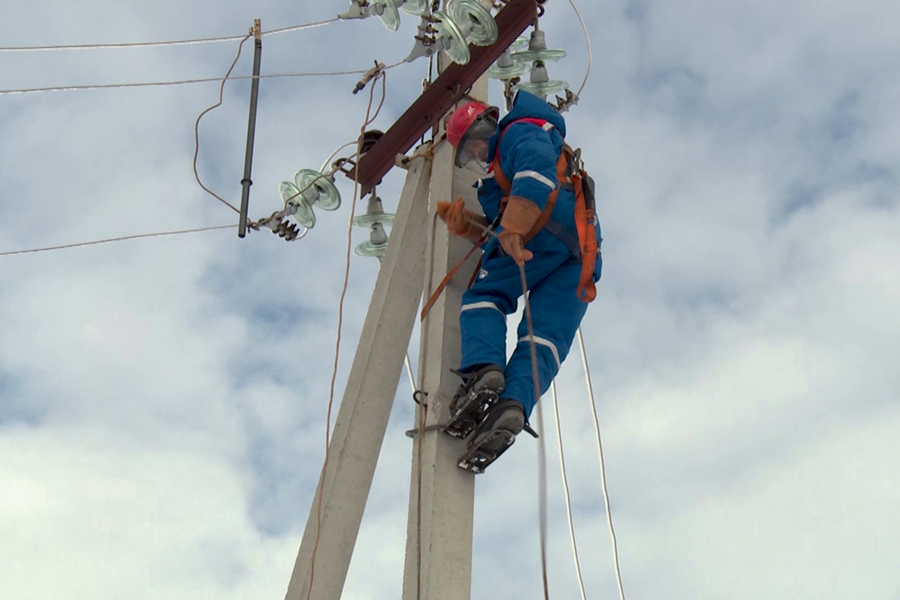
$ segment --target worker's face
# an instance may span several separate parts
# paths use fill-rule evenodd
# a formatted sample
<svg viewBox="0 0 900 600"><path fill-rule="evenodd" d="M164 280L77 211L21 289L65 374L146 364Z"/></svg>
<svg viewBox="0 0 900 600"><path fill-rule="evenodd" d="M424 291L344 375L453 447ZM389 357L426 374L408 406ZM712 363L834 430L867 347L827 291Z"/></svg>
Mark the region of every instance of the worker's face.
<svg viewBox="0 0 900 600"><path fill-rule="evenodd" d="M487 166L488 148L488 141L481 139L469 139L462 143L457 152L457 165L461 167L473 169L479 172L485 171Z"/></svg>
<svg viewBox="0 0 900 600"><path fill-rule="evenodd" d="M478 119L469 129L461 141L456 153L456 163L458 167L468 168L482 174L486 172L488 161L489 141L496 131L497 127L496 119L486 114L485 118Z"/></svg>

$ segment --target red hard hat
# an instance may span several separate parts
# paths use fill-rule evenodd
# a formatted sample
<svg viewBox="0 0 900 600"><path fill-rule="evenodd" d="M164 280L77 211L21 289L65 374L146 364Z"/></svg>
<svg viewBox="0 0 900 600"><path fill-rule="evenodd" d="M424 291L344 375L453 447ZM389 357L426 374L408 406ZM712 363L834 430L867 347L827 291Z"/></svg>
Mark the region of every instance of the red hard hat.
<svg viewBox="0 0 900 600"><path fill-rule="evenodd" d="M473 101L462 106L453 112L448 121L447 126L447 141L455 148L457 148L461 140L469 129L486 111L499 112L495 107L490 107L482 103Z"/></svg>

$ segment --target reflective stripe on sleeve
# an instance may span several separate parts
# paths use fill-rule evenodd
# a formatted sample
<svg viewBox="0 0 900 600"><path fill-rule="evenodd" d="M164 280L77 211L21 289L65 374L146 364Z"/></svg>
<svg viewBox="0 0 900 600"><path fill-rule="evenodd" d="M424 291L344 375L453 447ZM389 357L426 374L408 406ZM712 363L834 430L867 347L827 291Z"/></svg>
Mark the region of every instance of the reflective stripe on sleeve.
<svg viewBox="0 0 900 600"><path fill-rule="evenodd" d="M547 186L552 190L556 188L556 182L535 171L528 170L517 172L514 177L514 180L525 178L531 178Z"/></svg>

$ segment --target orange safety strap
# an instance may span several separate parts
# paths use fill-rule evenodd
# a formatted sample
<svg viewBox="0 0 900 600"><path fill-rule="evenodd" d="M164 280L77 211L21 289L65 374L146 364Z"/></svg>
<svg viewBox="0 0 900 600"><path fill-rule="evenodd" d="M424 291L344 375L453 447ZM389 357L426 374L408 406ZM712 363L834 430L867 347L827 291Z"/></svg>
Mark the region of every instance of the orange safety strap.
<svg viewBox="0 0 900 600"><path fill-rule="evenodd" d="M595 214L593 208L587 208L584 194L582 173L577 173L572 176L576 196L575 219L582 256L582 270L576 294L579 299L587 303L592 302L596 297L596 289L593 279L593 275L598 250L596 236Z"/></svg>
<svg viewBox="0 0 900 600"><path fill-rule="evenodd" d="M549 195L545 206L535 224L525 237L522 243L527 243L544 227L551 217L557 199L560 183L571 181L566 175L568 164L567 149L563 149L557 162L557 186ZM500 165L499 155L494 158L492 165L492 169L495 179L505 194L501 200L499 215L501 219L509 200L509 196L512 186L511 182L504 174Z"/></svg>
<svg viewBox="0 0 900 600"><path fill-rule="evenodd" d="M596 299L596 287L593 281L593 276L598 250L596 238L595 210L586 206L583 185L583 173L574 173L570 179L566 174L572 150L565 145L557 164L557 185L548 198L547 204L533 227L523 241L527 243L545 226L551 215L558 195L559 185L563 182L571 182L575 190L576 201L575 208L575 219L582 259L582 272L576 292L579 299L588 303ZM502 170L498 155L491 164L495 179L505 194L501 201L500 213L501 217L509 198L511 183Z"/></svg>
<svg viewBox="0 0 900 600"><path fill-rule="evenodd" d="M569 159L573 153L570 147L565 145L557 162L557 187L549 194L547 202L538 219L523 241L527 244L546 224L550 218L556 203L560 185L571 182L576 192L575 218L582 258L582 270L577 292L578 298L585 302L592 302L596 296L596 288L592 278L598 252L594 209L586 206L583 188L583 173L573 173L571 179L566 175L569 164ZM480 246L475 245L458 264L449 271L439 284L419 314L422 322L443 291L461 267ZM498 154L492 162L492 169L496 181L505 194L501 200L499 214L501 218L508 202L512 184L503 172ZM480 261L467 286L471 287L480 268ZM533 121L529 119L522 119L526 121Z"/></svg>
<svg viewBox="0 0 900 600"><path fill-rule="evenodd" d="M456 266L451 269L439 284L423 308L420 314L420 322L423 321L426 316L450 281L461 267L472 255L479 247L478 245L474 245L466 255ZM469 285L471 287L471 281Z"/></svg>

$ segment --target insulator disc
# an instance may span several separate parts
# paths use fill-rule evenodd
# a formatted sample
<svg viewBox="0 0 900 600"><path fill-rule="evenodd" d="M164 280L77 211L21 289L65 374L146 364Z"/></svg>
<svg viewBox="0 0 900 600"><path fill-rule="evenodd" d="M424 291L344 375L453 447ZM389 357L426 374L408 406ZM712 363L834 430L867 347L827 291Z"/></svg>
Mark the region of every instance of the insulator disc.
<svg viewBox="0 0 900 600"><path fill-rule="evenodd" d="M372 0L372 5L379 5L383 7L383 11L380 18L386 28L391 31L398 31L400 24L400 17L395 0Z"/></svg>
<svg viewBox="0 0 900 600"><path fill-rule="evenodd" d="M384 133L379 130L368 130L363 133L361 137L360 151L361 155L366 153L383 137Z"/></svg>
<svg viewBox="0 0 900 600"><path fill-rule="evenodd" d="M495 20L487 9L474 0L459 0L451 6L450 11L451 16L463 32L467 32L466 39L477 46L490 46L497 40L499 31Z"/></svg>
<svg viewBox="0 0 900 600"><path fill-rule="evenodd" d="M309 229L313 228L316 222L315 215L310 205L304 196L300 193L300 189L291 182L281 182L279 190L281 197L285 204L291 207L294 212L292 215L297 222Z"/></svg>
<svg viewBox="0 0 900 600"><path fill-rule="evenodd" d="M514 86L514 90L524 90L538 96L544 96L564 90L568 87L568 83L560 80L549 80L551 81L537 83L527 82L522 82Z"/></svg>
<svg viewBox="0 0 900 600"><path fill-rule="evenodd" d="M527 49L529 45L529 38L524 36L519 36L507 49L508 52L512 53Z"/></svg>
<svg viewBox="0 0 900 600"><path fill-rule="evenodd" d="M522 62L515 62L511 67L502 67L496 64L490 68L487 72L488 77L492 79L503 80L507 80L522 76L529 71L531 67L530 64Z"/></svg>
<svg viewBox="0 0 900 600"><path fill-rule="evenodd" d="M456 22L450 16L445 13L438 11L433 14L438 20L435 27L439 37L449 41L449 47L445 50L453 62L462 65L467 64L470 59L470 53L466 39Z"/></svg>
<svg viewBox="0 0 900 600"><path fill-rule="evenodd" d="M517 60L529 62L536 61L550 62L562 59L567 55L566 51L559 49L546 49L542 50L524 50L512 53L512 57Z"/></svg>
<svg viewBox="0 0 900 600"><path fill-rule="evenodd" d="M429 0L406 0L406 2L399 7L402 11L415 15L422 15L429 6Z"/></svg>
<svg viewBox="0 0 900 600"><path fill-rule="evenodd" d="M374 213L372 214L366 214L358 216L353 219L353 225L358 227L371 228L371 226L377 223L381 223L383 225L392 225L395 219L395 214L389 213Z"/></svg>
<svg viewBox="0 0 900 600"><path fill-rule="evenodd" d="M383 257L386 252L388 244L387 243L379 244L374 244L368 240L361 243L355 247L354 252L357 256L378 257Z"/></svg>
<svg viewBox="0 0 900 600"><path fill-rule="evenodd" d="M339 192L332 181L318 172L310 169L302 169L295 174L294 179L295 186L300 190L305 190L304 195L309 203L323 210L332 211L340 207L341 203L341 198Z"/></svg>

